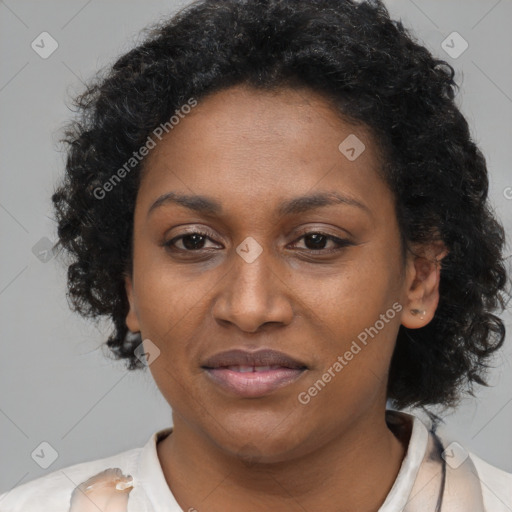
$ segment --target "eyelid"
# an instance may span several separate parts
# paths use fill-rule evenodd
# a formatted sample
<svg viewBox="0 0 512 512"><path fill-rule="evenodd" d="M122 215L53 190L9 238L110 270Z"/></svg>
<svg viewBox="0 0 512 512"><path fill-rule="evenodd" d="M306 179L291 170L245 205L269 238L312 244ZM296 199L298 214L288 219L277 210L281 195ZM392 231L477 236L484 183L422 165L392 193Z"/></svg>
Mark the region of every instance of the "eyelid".
<svg viewBox="0 0 512 512"><path fill-rule="evenodd" d="M295 234L295 236L301 236L314 233L322 234L326 236L333 237L341 240L343 235L330 233L326 227L320 226L312 226L310 225L299 229ZM347 235L352 236L352 234L348 230L342 229Z"/></svg>
<svg viewBox="0 0 512 512"><path fill-rule="evenodd" d="M207 227L200 226L186 226L183 231L176 235L171 238L174 239L187 235L192 234L199 234L207 237L213 241L218 238L218 234L217 234L212 231ZM167 237L167 233L172 230L168 230L164 236ZM178 227L180 226L175 226Z"/></svg>

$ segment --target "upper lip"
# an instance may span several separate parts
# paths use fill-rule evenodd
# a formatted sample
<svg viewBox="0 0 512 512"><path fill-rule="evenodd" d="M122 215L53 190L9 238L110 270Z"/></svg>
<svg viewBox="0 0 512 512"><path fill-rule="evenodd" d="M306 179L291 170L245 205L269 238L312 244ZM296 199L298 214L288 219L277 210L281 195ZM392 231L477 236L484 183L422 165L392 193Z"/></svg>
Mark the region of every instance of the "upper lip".
<svg viewBox="0 0 512 512"><path fill-rule="evenodd" d="M278 351L267 349L263 349L252 352L240 349L234 349L218 353L207 359L203 362L202 367L209 369L233 366L278 366L295 369L304 369L308 367L305 364L284 353Z"/></svg>

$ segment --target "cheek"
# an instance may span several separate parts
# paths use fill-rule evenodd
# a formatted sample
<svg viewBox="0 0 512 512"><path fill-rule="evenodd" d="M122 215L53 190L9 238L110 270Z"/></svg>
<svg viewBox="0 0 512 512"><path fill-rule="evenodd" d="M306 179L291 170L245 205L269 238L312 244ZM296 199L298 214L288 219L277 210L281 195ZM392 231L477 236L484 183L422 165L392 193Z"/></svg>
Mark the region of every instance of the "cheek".
<svg viewBox="0 0 512 512"><path fill-rule="evenodd" d="M401 282L399 260L384 251L366 247L357 259L347 262L336 275L329 276L320 281L312 277L302 281L303 304L310 304L303 311L306 323L317 325L317 338L315 349L321 363L307 383L312 385L319 380L327 379L328 383L323 389L322 382L315 386L321 390L322 397L316 402L326 403L332 400L357 407L350 397L356 397L372 399L374 394L385 382L400 323L400 286Z"/></svg>
<svg viewBox="0 0 512 512"><path fill-rule="evenodd" d="M211 286L211 276L209 272L189 274L183 266L170 261L163 248L154 246L154 242L147 241L146 246L136 251L134 269L134 286L137 311L142 328L143 334L163 336L169 330L180 329L185 319L199 309L204 302L206 292Z"/></svg>
<svg viewBox="0 0 512 512"><path fill-rule="evenodd" d="M145 254L141 251L134 270L137 310L141 332L143 339L149 339L160 349L160 357L149 367L158 386L166 388L169 392L182 382L193 379L198 371L198 350L207 342L210 329L204 324L210 320L208 313L211 299L211 292L225 273L212 271L188 273L180 266L158 257L149 251Z"/></svg>
<svg viewBox="0 0 512 512"><path fill-rule="evenodd" d="M303 313L310 316L311 321L325 326L332 333L331 337L334 342L356 336L366 328L372 326L401 296L401 284L400 269L396 259L373 256L379 252L371 247L357 252L353 259L347 260L337 268L321 275L317 273L299 275L293 287L303 306Z"/></svg>
<svg viewBox="0 0 512 512"><path fill-rule="evenodd" d="M311 418L321 418L324 425L337 425L343 418L356 417L363 411L370 409L372 405L384 398L389 366L399 325L394 309L391 307L383 312L388 323L378 318L357 321L347 316L339 318L337 326L344 323L346 330L340 325L337 331L332 332L328 343L323 346L321 356L323 364L312 372L304 383L297 398L299 403L305 408L304 412Z"/></svg>

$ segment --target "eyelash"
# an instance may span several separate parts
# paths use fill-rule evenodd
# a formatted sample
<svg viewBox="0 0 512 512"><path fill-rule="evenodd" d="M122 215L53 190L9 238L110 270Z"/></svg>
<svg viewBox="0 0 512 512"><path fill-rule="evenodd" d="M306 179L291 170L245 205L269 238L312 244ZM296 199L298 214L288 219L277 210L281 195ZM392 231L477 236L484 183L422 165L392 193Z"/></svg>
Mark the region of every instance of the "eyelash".
<svg viewBox="0 0 512 512"><path fill-rule="evenodd" d="M310 249L301 249L314 256L316 254L323 255L335 253L348 246L355 245L347 239L341 239L332 235L319 231L314 231L303 232L300 237L295 240L295 242L309 235L317 234L325 237L330 241L332 241L339 246L331 250L325 249L314 250ZM187 236L198 235L206 238L213 242L212 235L207 232L198 230L185 233L178 236L163 244L168 249L173 252L190 253L199 253L208 249L199 249L195 250L179 249L173 246L175 242Z"/></svg>

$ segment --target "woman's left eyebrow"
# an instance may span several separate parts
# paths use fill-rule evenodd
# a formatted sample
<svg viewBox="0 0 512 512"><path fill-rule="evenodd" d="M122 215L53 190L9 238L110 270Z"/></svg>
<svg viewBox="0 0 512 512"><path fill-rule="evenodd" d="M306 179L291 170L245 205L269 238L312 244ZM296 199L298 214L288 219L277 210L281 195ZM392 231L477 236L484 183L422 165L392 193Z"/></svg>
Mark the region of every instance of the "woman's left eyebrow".
<svg viewBox="0 0 512 512"><path fill-rule="evenodd" d="M277 211L279 217L302 213L315 209L336 204L342 204L359 208L371 215L371 210L364 204L354 198L335 192L320 192L296 197L287 200L280 205ZM153 202L148 211L147 217L156 209L167 204L177 204L202 214L215 215L220 215L223 210L222 205L215 199L207 196L199 195L187 195L174 192L170 192L161 196Z"/></svg>
<svg viewBox="0 0 512 512"><path fill-rule="evenodd" d="M338 204L342 204L359 208L371 215L371 211L366 205L352 197L347 196L338 192L329 192L320 192L308 195L300 196L290 199L281 204L277 212L280 217L307 212L308 211L319 208Z"/></svg>

